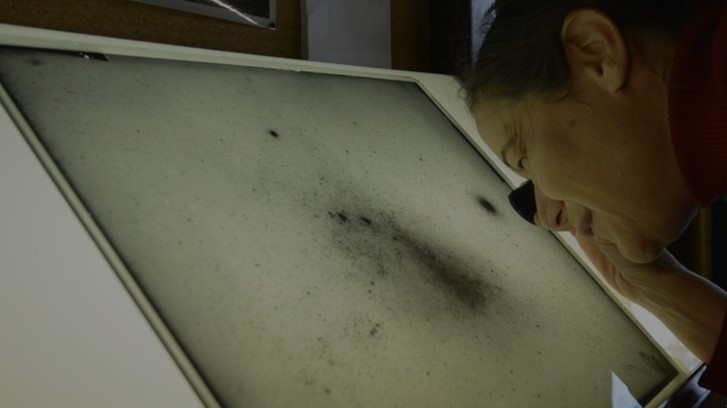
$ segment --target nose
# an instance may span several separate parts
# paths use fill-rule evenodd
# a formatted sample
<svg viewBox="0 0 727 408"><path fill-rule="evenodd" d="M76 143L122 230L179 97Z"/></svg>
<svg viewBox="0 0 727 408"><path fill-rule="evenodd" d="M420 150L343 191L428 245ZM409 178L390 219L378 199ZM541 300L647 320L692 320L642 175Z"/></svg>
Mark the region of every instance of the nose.
<svg viewBox="0 0 727 408"><path fill-rule="evenodd" d="M567 230L567 215L565 206L563 201L555 200L548 198L532 181L528 181L512 191L509 196L509 201L518 214L522 216L526 221L550 230Z"/></svg>

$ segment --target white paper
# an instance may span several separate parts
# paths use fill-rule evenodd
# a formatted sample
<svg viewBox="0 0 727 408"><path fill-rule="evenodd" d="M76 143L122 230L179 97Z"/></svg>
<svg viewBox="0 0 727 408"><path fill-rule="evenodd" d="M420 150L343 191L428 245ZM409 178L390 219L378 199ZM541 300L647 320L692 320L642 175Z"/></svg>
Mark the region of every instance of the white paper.
<svg viewBox="0 0 727 408"><path fill-rule="evenodd" d="M305 13L303 22L304 34L304 57L310 60L316 61L384 68L391 68L391 21L390 0L304 0Z"/></svg>

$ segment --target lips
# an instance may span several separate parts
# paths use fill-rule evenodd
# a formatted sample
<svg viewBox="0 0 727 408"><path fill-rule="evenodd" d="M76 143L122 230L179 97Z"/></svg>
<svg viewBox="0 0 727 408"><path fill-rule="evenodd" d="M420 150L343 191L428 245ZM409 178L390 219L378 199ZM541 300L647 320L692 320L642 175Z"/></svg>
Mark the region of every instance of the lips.
<svg viewBox="0 0 727 408"><path fill-rule="evenodd" d="M591 211L587 211L585 215L581 219L578 225L577 231L579 235L589 236L593 236L592 224L593 218Z"/></svg>

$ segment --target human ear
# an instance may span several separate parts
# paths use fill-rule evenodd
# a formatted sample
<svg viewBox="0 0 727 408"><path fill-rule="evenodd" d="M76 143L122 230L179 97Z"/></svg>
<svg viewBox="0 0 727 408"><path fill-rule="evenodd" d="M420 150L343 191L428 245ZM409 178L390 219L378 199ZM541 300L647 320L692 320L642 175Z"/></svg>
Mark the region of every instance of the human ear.
<svg viewBox="0 0 727 408"><path fill-rule="evenodd" d="M617 91L625 85L629 68L629 50L621 31L607 15L595 9L578 9L569 13L564 20L561 31L561 39L570 68L572 78L576 81L581 78L590 79L609 91Z"/></svg>

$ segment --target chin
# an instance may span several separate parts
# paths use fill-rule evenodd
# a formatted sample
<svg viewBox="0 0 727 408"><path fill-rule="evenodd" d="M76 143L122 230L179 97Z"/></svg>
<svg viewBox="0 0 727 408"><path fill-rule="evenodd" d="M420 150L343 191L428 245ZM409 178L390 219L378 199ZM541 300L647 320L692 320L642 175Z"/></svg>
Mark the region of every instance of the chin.
<svg viewBox="0 0 727 408"><path fill-rule="evenodd" d="M628 260L635 263L643 264L651 262L658 258L661 253L665 249L665 245L652 241L646 241L634 242L624 245L617 245L619 252Z"/></svg>

